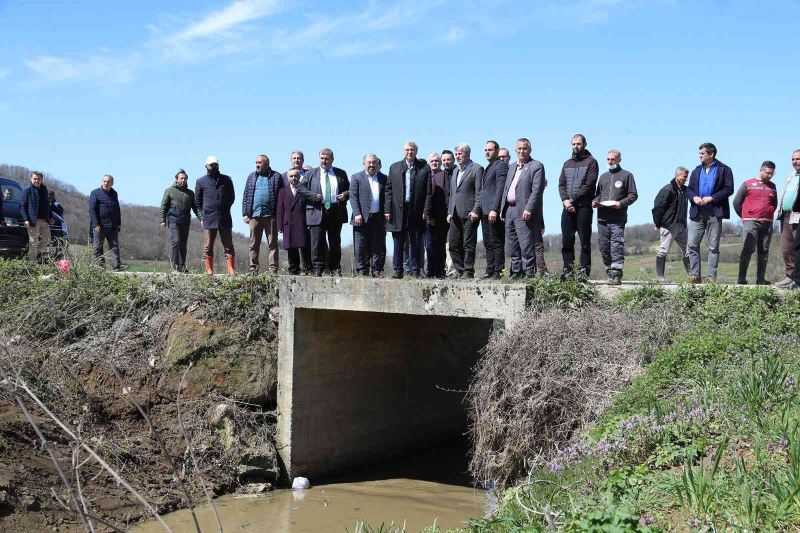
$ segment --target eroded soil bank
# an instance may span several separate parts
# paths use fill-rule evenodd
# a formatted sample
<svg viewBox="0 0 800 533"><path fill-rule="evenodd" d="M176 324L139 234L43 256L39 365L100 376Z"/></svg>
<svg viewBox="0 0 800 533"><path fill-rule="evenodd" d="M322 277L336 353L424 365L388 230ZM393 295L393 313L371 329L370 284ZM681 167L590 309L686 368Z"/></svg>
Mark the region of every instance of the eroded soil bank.
<svg viewBox="0 0 800 533"><path fill-rule="evenodd" d="M188 500L203 503L206 492L213 495L232 493L254 482L267 490L276 483L279 471L273 441L277 316L275 279L268 275L212 279L174 276L150 279L116 276L88 265L75 265L66 277L46 267L34 268L22 261L0 262L0 397L0 531L81 531L85 528L76 513L60 509L58 501L73 509L75 504L35 430L40 430L86 513L122 528L153 515L89 455L84 446L92 449L145 500L162 513L186 507ZM20 410L20 401L30 413L30 420ZM37 402L41 402L53 414L49 416Z"/></svg>

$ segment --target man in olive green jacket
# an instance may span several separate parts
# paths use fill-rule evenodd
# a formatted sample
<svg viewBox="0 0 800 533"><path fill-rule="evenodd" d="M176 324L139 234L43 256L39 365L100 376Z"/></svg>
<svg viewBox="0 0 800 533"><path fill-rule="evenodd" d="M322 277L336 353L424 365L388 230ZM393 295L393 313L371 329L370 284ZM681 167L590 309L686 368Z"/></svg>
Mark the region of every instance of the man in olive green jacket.
<svg viewBox="0 0 800 533"><path fill-rule="evenodd" d="M170 230L171 248L170 260L172 269L178 272L186 272L185 262L187 251L187 244L191 220L191 212L193 210L199 221L201 218L196 202L194 192L187 186L188 176L182 168L175 176L175 183L165 190L162 200L160 216L162 229L169 225Z"/></svg>

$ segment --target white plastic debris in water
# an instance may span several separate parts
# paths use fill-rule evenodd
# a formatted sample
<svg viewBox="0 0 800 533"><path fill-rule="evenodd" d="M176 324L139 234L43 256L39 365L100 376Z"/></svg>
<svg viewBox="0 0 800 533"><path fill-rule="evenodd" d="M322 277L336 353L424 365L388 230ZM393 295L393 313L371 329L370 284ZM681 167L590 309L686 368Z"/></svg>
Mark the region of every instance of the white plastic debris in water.
<svg viewBox="0 0 800 533"><path fill-rule="evenodd" d="M303 477L294 477L292 484L292 489L306 489L310 488L310 482L307 478Z"/></svg>

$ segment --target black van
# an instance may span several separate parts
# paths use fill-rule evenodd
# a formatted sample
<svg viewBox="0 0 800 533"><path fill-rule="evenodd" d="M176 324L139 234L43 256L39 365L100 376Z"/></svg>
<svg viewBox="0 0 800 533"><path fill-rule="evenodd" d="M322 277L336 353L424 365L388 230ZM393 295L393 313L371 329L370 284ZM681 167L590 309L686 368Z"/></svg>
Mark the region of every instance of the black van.
<svg viewBox="0 0 800 533"><path fill-rule="evenodd" d="M0 196L2 196L2 208L0 230L0 257L24 257L27 253L28 235L23 223L20 211L22 188L16 181L0 176Z"/></svg>

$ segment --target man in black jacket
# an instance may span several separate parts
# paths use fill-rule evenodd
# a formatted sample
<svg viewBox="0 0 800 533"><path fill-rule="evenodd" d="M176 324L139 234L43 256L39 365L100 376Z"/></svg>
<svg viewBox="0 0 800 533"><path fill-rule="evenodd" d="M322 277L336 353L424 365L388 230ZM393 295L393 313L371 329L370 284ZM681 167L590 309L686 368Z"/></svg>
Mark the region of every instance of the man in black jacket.
<svg viewBox="0 0 800 533"><path fill-rule="evenodd" d="M499 215L504 188L508 172L508 163L499 159L499 144L492 140L488 140L485 145L485 155L488 163L483 175L480 197L482 215L481 222L483 241L486 254L486 271L481 279L499 279L505 264L505 224Z"/></svg>
<svg viewBox="0 0 800 533"><path fill-rule="evenodd" d="M197 180L195 188L195 200L202 217L202 223L204 239L205 270L207 275L213 275L213 248L218 233L222 243L226 259L227 270L229 275L235 275L235 253L232 237L232 222L231 209L235 199L235 193L233 183L230 177L220 173L218 159L214 156L209 156L206 160L205 167L208 173Z"/></svg>
<svg viewBox="0 0 800 533"><path fill-rule="evenodd" d="M94 256L100 264L104 265L103 241L107 241L111 253L113 270L119 271L124 269L120 259L119 234L121 227L121 212L117 192L113 187L114 179L110 174L102 177L101 187L92 191L89 197L89 213L92 229L93 227Z"/></svg>
<svg viewBox="0 0 800 533"><path fill-rule="evenodd" d="M599 164L586 148L587 144L585 136L577 134L572 137L572 157L564 163L560 177L558 187L563 206L561 221L562 237L562 255L564 270L562 278L571 274L574 267L575 253L574 248L576 231L580 239L580 271L582 276L589 277L591 269L591 241L593 212L592 207L599 171Z"/></svg>
<svg viewBox="0 0 800 533"><path fill-rule="evenodd" d="M660 240L659 247L656 257L656 273L659 281L665 281L665 264L673 242L677 243L681 251L685 271L689 274L689 260L687 252L687 230L688 196L686 184L689 174L688 168L680 166L675 171L674 178L660 190L655 199L652 213L655 230L659 232Z"/></svg>
<svg viewBox="0 0 800 533"><path fill-rule="evenodd" d="M424 160L417 158L418 147L412 140L404 144L404 158L390 166L385 189L385 213L387 225L387 231L391 231L394 243L393 254L393 278L398 279L403 278L403 251L406 239L410 240L411 276L420 277L420 273L423 269L423 259L419 254L431 208L428 193L430 177L430 168Z"/></svg>

